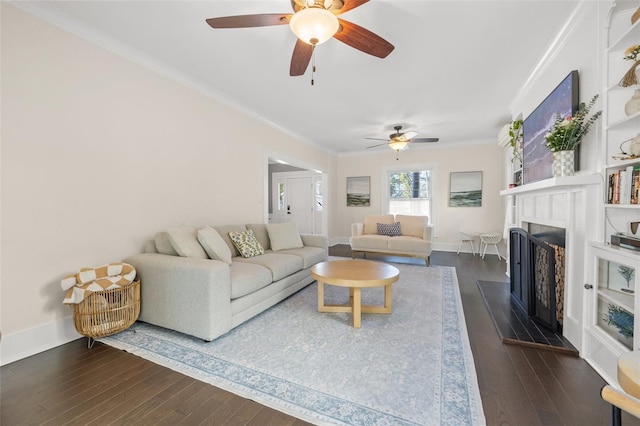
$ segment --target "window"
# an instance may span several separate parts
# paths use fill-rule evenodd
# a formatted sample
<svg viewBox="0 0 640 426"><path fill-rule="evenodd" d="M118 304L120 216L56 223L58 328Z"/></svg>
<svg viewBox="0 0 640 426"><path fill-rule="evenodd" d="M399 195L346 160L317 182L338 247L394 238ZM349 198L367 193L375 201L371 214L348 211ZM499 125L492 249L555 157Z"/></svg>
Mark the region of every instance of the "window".
<svg viewBox="0 0 640 426"><path fill-rule="evenodd" d="M280 181L277 185L278 206L278 210L280 211L284 210L285 206L285 183Z"/></svg>
<svg viewBox="0 0 640 426"><path fill-rule="evenodd" d="M321 177L315 177L314 179L315 193L315 211L317 211L321 212L323 209L323 198L322 185L322 181Z"/></svg>
<svg viewBox="0 0 640 426"><path fill-rule="evenodd" d="M422 164L418 165L404 166L403 168L389 167L384 171L385 189L384 197L386 201L387 212L391 214L418 215L427 215L431 224L434 224L435 209L434 202L433 186L434 167Z"/></svg>

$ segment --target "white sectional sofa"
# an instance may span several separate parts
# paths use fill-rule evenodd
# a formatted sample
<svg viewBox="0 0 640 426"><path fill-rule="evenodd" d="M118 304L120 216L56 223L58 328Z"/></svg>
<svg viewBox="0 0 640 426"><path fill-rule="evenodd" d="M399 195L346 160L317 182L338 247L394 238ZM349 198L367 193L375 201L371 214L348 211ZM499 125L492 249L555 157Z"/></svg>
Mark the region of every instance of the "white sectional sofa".
<svg viewBox="0 0 640 426"><path fill-rule="evenodd" d="M366 257L366 253L375 253L424 258L427 266L429 266L429 258L431 251L431 240L432 228L428 223L428 216L395 215L389 214L387 215L376 215L366 216L363 222L352 224L350 242L353 258L360 252ZM380 233L378 224L382 225Z"/></svg>
<svg viewBox="0 0 640 426"><path fill-rule="evenodd" d="M198 230L182 227L158 233L145 247L145 253L133 255L123 260L135 267L141 282L141 311L139 320L211 341L298 291L314 281L310 274L310 267L327 259L328 251L328 240L326 236L312 235L300 235L291 224L250 224L209 227ZM235 232L245 236L249 229L264 250L264 254L247 257L242 257L230 237L230 233Z"/></svg>

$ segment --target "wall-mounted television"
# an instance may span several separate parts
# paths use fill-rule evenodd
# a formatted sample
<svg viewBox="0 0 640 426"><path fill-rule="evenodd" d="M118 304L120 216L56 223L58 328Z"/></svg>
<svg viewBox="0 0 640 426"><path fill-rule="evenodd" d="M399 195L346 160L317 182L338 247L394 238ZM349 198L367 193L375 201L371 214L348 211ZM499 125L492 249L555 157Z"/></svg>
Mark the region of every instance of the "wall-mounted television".
<svg viewBox="0 0 640 426"><path fill-rule="evenodd" d="M526 184L553 177L553 156L546 144L544 136L552 126L558 114L565 116L572 115L577 111L579 102L579 92L578 71L574 70L557 86L523 122L523 183ZM576 170L579 163L578 158L578 150L576 150Z"/></svg>

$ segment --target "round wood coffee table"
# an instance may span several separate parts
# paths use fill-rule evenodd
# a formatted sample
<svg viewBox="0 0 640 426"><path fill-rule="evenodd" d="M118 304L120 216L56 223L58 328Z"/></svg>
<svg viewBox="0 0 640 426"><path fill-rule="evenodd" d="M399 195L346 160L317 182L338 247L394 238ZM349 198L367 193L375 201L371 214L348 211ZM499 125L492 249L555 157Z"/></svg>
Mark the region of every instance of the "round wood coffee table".
<svg viewBox="0 0 640 426"><path fill-rule="evenodd" d="M311 276L318 281L318 312L351 312L353 317L353 328L361 328L361 313L391 314L392 310L392 294L391 285L399 279L399 271L396 267L383 263L365 260L335 260L319 263L310 268ZM349 288L349 303L344 305L324 305L324 284L327 284ZM385 286L384 295L384 306L361 306L361 288Z"/></svg>

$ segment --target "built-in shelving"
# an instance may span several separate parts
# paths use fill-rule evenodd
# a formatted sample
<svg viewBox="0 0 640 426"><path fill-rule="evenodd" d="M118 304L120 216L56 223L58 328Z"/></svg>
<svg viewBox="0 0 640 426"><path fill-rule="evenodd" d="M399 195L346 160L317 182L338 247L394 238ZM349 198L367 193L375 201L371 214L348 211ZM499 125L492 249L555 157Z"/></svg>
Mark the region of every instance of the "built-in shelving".
<svg viewBox="0 0 640 426"><path fill-rule="evenodd" d="M640 349L640 321L635 321L635 312L640 304L640 252L603 242L590 242L589 249L587 282L585 289L583 356L609 383L617 385L617 358L628 350ZM605 36L609 42L604 54L604 72L603 121L604 165L601 171L605 183L602 206L606 219L604 229L604 240L609 241L612 234L618 234L617 229L628 230L630 222L638 221L640 214L640 204L607 204L610 191L623 191L626 197L634 198L637 179L633 166L640 166L640 157L621 160L613 159L624 151L630 155L630 144L622 145L640 133L640 112L629 116L625 115L625 105L640 85L621 87L619 82L632 64L624 59L624 52L629 46L640 43L640 21L632 24L630 20L633 12L640 6L640 2L622 3L612 2L612 10ZM632 318L633 337L624 336L625 331L611 319L620 312L621 317ZM611 175L615 175L615 185L609 184ZM626 189L619 186L624 182Z"/></svg>
<svg viewBox="0 0 640 426"><path fill-rule="evenodd" d="M638 37L640 34L640 19L633 24L629 28L627 31L623 32L621 36L608 47L607 52L609 53L626 50L629 46L638 43Z"/></svg>

